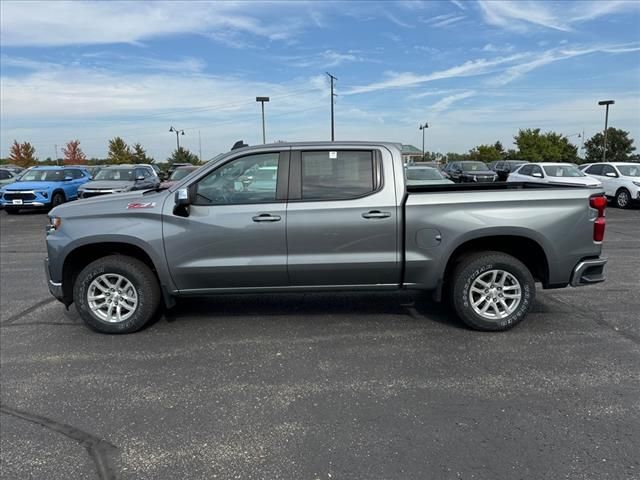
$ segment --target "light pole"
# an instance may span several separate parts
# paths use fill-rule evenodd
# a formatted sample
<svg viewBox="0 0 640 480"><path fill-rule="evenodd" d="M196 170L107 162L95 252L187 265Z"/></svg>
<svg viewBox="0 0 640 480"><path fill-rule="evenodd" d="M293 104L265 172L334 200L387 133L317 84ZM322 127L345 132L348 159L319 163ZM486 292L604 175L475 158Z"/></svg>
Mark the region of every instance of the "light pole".
<svg viewBox="0 0 640 480"><path fill-rule="evenodd" d="M175 132L176 136L177 147L178 151L180 147L179 140L179 134L184 135L184 130L179 130L171 126L169 131L171 132Z"/></svg>
<svg viewBox="0 0 640 480"><path fill-rule="evenodd" d="M425 122L424 125L419 125L419 129L422 130L422 159L424 162L425 158L425 130L429 127L427 122Z"/></svg>
<svg viewBox="0 0 640 480"><path fill-rule="evenodd" d="M265 120L264 107L264 103L270 101L270 97L256 97L256 102L260 102L261 103L262 115L262 124L263 140L263 144L267 143L266 142Z"/></svg>
<svg viewBox="0 0 640 480"><path fill-rule="evenodd" d="M606 162L607 137L608 121L608 117L609 105L615 104L615 100L607 100L603 101L599 101L598 104L599 106L606 105L605 122L604 136L603 149L603 157L601 161Z"/></svg>

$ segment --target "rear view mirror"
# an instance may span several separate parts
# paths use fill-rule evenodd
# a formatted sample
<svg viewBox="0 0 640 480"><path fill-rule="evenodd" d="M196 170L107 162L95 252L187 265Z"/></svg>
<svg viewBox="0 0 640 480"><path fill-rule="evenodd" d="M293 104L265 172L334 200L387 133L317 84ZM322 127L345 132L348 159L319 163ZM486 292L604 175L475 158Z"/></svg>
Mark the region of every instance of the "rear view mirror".
<svg viewBox="0 0 640 480"><path fill-rule="evenodd" d="M543 178L543 175L541 173L535 172L537 173L533 173L532 176L538 178Z"/></svg>

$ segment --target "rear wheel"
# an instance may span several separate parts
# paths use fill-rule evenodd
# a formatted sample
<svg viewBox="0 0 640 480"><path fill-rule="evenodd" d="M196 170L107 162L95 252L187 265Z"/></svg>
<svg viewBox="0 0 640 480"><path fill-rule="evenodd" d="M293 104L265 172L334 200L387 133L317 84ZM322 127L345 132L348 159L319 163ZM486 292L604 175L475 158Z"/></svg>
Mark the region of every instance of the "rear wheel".
<svg viewBox="0 0 640 480"><path fill-rule="evenodd" d="M535 282L528 268L515 257L499 252L481 252L467 257L458 265L453 274L452 283L452 303L456 312L466 325L477 330L492 331L508 330L523 320L532 306L535 296Z"/></svg>
<svg viewBox="0 0 640 480"><path fill-rule="evenodd" d="M105 333L130 333L140 330L153 317L160 303L160 290L157 279L149 267L135 258L119 255L112 255L98 259L91 263L80 272L74 284L73 297L78 312L87 325L93 329Z"/></svg>
<svg viewBox="0 0 640 480"><path fill-rule="evenodd" d="M622 209L629 208L631 201L631 196L629 191L625 188L621 188L616 194L615 201L617 207Z"/></svg>

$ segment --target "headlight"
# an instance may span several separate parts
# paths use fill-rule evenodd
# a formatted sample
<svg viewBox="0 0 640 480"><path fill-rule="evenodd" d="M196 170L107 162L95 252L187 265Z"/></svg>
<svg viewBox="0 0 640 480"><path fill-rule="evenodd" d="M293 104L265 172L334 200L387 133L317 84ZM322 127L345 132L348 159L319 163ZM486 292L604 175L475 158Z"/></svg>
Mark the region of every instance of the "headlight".
<svg viewBox="0 0 640 480"><path fill-rule="evenodd" d="M45 198L48 198L48 192L46 191L42 191L38 192L38 193Z"/></svg>
<svg viewBox="0 0 640 480"><path fill-rule="evenodd" d="M632 181L633 184L639 187L640 187L640 182Z"/></svg>
<svg viewBox="0 0 640 480"><path fill-rule="evenodd" d="M47 234L51 233L54 231L58 230L61 226L62 221L60 217L49 217L49 222L46 228Z"/></svg>

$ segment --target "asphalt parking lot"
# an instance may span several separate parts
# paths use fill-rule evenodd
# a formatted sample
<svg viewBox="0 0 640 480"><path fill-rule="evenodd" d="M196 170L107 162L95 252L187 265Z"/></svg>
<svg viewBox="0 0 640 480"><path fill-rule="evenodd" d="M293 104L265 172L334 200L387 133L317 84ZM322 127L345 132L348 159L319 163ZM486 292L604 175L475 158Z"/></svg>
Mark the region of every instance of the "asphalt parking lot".
<svg viewBox="0 0 640 480"><path fill-rule="evenodd" d="M111 336L93 333L82 325L73 307L68 312L48 295L43 272L45 214L0 215L0 359L1 363L0 464L3 479L188 479L411 479L639 479L640 469L640 209L625 211L609 208L604 254L609 258L607 282L591 288L539 291L533 314L515 330L497 334L465 330L448 311L417 294L342 294L262 296L231 296L183 302L167 317L135 335Z"/></svg>

